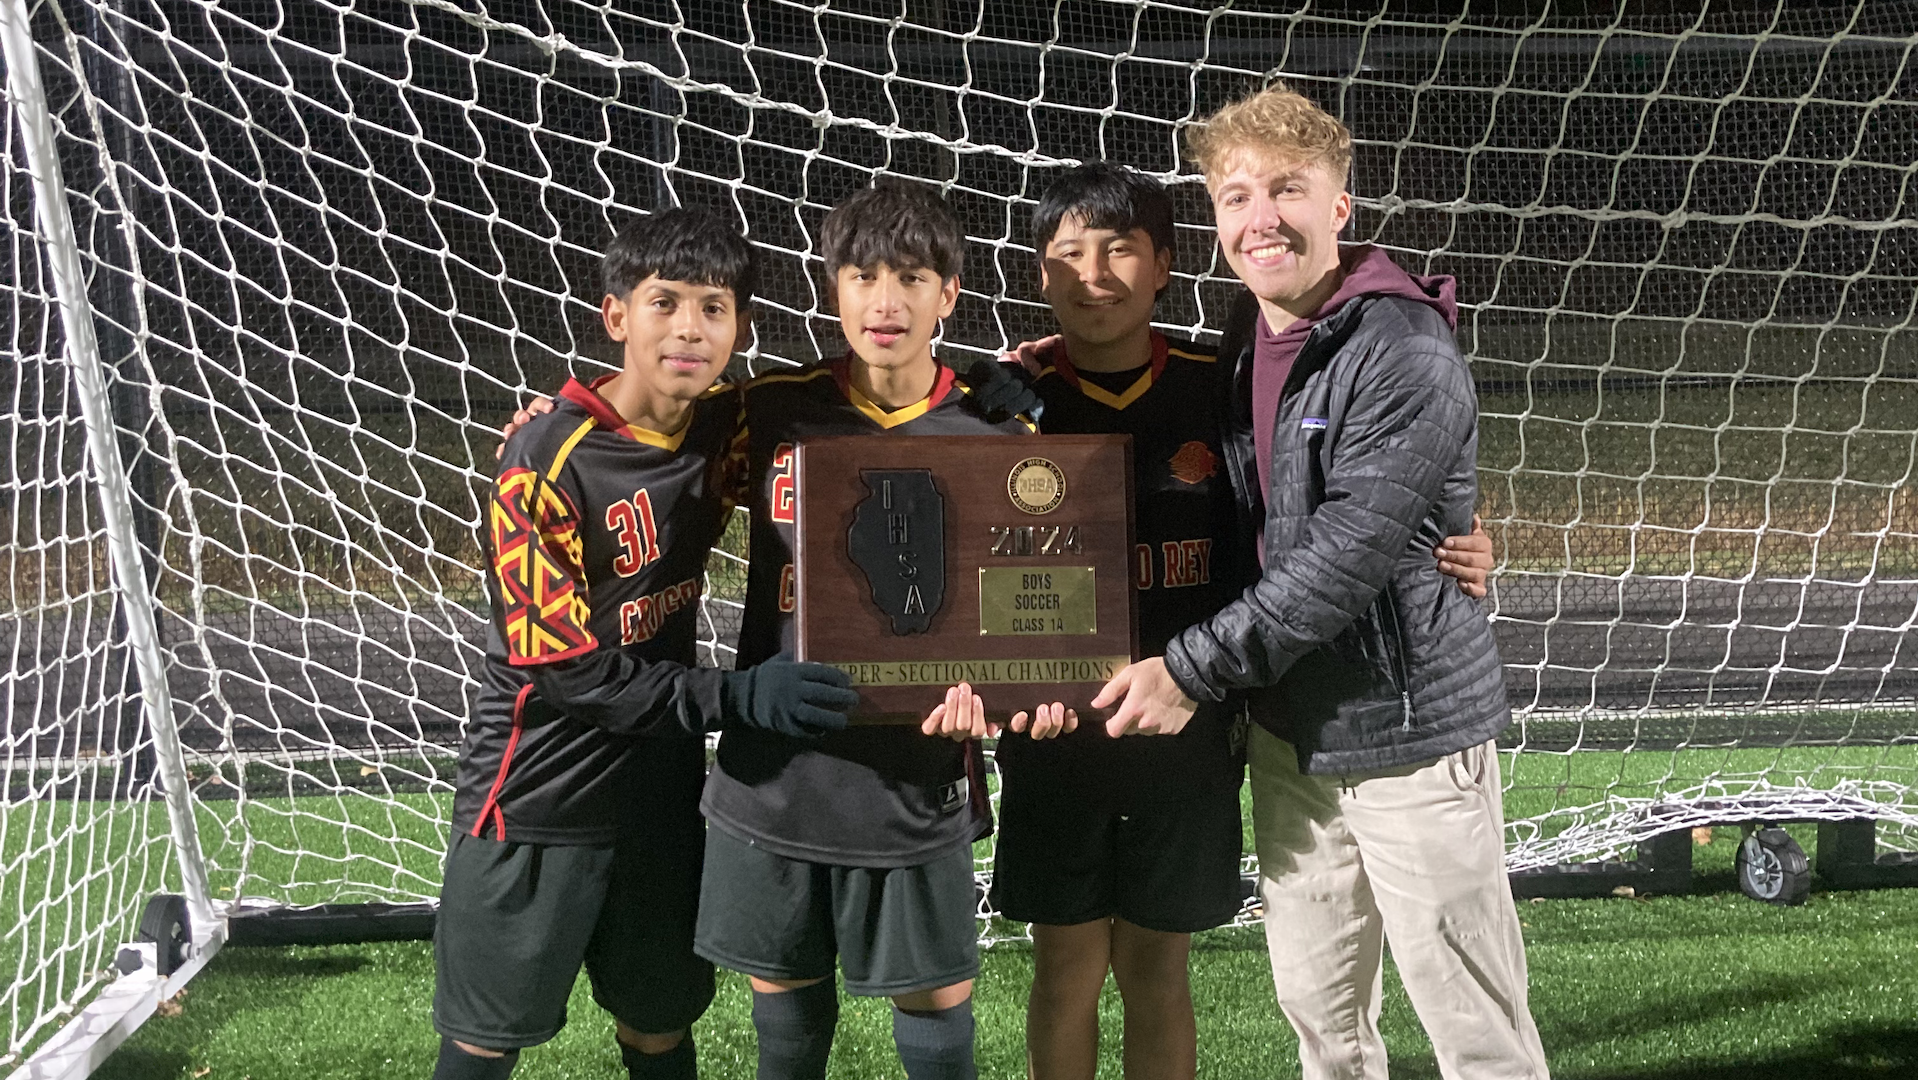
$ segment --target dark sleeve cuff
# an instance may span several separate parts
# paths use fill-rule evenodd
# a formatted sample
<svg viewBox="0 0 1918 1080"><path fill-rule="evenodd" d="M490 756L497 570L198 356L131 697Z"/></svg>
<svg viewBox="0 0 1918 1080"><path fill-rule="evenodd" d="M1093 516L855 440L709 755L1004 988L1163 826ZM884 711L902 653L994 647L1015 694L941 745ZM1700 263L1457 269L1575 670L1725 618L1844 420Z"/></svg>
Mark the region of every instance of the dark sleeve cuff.
<svg viewBox="0 0 1918 1080"><path fill-rule="evenodd" d="M685 670L681 679L680 698L681 726L691 731L706 733L719 731L729 718L726 699L727 678L735 673L712 668L694 667Z"/></svg>
<svg viewBox="0 0 1918 1080"><path fill-rule="evenodd" d="M1203 680L1184 643L1185 636L1197 632L1196 628L1189 628L1169 642L1163 658L1168 674L1186 696L1195 701L1222 701L1225 696L1224 692L1215 690Z"/></svg>

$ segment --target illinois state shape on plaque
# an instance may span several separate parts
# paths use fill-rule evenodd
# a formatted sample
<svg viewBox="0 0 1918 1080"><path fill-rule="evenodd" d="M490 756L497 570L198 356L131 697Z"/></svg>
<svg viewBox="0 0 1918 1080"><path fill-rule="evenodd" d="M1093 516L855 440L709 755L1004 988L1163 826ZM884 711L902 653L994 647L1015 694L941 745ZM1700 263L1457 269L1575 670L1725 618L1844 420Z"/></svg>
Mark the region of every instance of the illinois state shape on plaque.
<svg viewBox="0 0 1918 1080"><path fill-rule="evenodd" d="M855 508L847 534L847 554L867 579L871 601L887 616L894 635L925 633L945 598L945 504L928 469L860 470L858 474L868 494Z"/></svg>

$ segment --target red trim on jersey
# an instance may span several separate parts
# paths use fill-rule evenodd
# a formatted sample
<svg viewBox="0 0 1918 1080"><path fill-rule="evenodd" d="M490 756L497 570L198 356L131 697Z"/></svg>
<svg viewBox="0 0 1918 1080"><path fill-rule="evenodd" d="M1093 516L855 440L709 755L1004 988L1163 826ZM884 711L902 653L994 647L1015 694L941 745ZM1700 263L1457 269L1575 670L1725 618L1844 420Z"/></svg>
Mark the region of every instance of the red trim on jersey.
<svg viewBox="0 0 1918 1080"><path fill-rule="evenodd" d="M613 374L596 379L590 384L583 384L576 378L569 379L560 392L559 396L581 407L601 426L622 432L629 423L597 392L597 388L617 376Z"/></svg>
<svg viewBox="0 0 1918 1080"><path fill-rule="evenodd" d="M523 729L524 704L535 687L529 683L523 686L516 697L513 710L513 724L494 783L478 814L472 835L477 838L483 835L490 811L495 825L495 840L502 841L506 840L503 816L497 798L508 772L512 758Z"/></svg>
<svg viewBox="0 0 1918 1080"><path fill-rule="evenodd" d="M570 659L587 654L598 648L598 641L589 634L589 640L560 653L546 654L535 657L525 657L514 654L506 657L508 665L512 667L526 667L543 665Z"/></svg>
<svg viewBox="0 0 1918 1080"><path fill-rule="evenodd" d="M855 355L850 349L846 354L830 363L828 368L835 383L842 396L850 397L850 382L849 369Z"/></svg>
<svg viewBox="0 0 1918 1080"><path fill-rule="evenodd" d="M628 421L598 393L598 388L617 377L617 373L603 376L586 385L580 384L577 379L570 379L560 392L560 396L584 409L599 427L649 445L676 452L690 425L692 413L676 433L669 434L652 430Z"/></svg>
<svg viewBox="0 0 1918 1080"><path fill-rule="evenodd" d="M943 403L956 384L957 378L953 370L942 363L935 361L937 368L935 382L930 392L923 402L929 409ZM851 397L850 367L856 356L850 349L845 355L829 364L829 369L840 393L850 401ZM1159 363L1164 364L1162 355Z"/></svg>
<svg viewBox="0 0 1918 1080"><path fill-rule="evenodd" d="M943 403L953 390L957 380L955 371L940 363L933 388L926 399L929 407L935 407Z"/></svg>
<svg viewBox="0 0 1918 1080"><path fill-rule="evenodd" d="M1065 344L1062 341L1046 351L1042 361L1050 364L1067 384L1075 389L1081 389L1080 377L1070 362ZM1152 381L1156 384L1167 365L1169 344L1164 335L1155 330L1151 332L1152 352L1149 368Z"/></svg>

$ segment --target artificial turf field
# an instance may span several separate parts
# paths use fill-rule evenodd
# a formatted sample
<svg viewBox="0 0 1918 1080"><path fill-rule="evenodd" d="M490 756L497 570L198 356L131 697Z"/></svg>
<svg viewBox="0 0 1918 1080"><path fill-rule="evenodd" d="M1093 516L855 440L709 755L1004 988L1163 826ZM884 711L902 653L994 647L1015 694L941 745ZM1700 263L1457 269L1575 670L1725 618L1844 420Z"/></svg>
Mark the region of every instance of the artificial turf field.
<svg viewBox="0 0 1918 1080"><path fill-rule="evenodd" d="M1556 1077L1787 1078L1918 1077L1918 891L1815 892L1805 907L1780 910L1738 895L1730 869L1738 831L1720 828L1713 843L1696 849L1696 890L1685 896L1520 903L1531 960L1533 1006ZM151 1019L97 1075L105 1080L220 1078L266 1080L430 1075L437 1040L428 1021L433 971L429 944L226 950L191 984L176 1015ZM1191 966L1200 1033L1200 1076L1223 1078L1297 1077L1296 1042L1275 1009L1260 930L1225 929L1198 936ZM1023 1075L1023 1006L1032 961L1027 947L1013 942L987 950L976 999L981 1076ZM583 978L574 991L572 1022L556 1041L523 1054L517 1078L622 1077L607 1018L592 1004ZM748 993L742 977L724 975L716 1004L696 1028L703 1077L746 1079L754 1074ZM830 1074L836 1080L899 1076L885 1002L846 998ZM1436 1077L1438 1072L1410 1005L1389 970L1383 1023L1395 1077ZM1118 1078L1119 1001L1108 985L1100 1076ZM1810 830L1794 830L1809 849Z"/></svg>
<svg viewBox="0 0 1918 1080"><path fill-rule="evenodd" d="M1731 871L1739 830L1720 827L1715 842L1695 849L1695 891L1686 896L1522 903L1532 964L1533 1006L1557 1075L1565 1077L1918 1077L1918 891L1816 892L1802 909L1774 909L1738 895ZM151 1019L98 1076L124 1078L252 1078L428 1076L437 1043L429 1022L432 970L430 947L420 943L300 949L227 949L191 984L178 1014ZM444 843L444 795L342 789L334 795L233 797L233 781L202 773L196 783L201 838L216 895L278 896L296 904L432 892ZM1713 776L1827 787L1841 779L1911 784L1918 767L1918 744L1504 755L1507 819L1553 822L1553 811L1618 796L1647 797ZM85 850L88 864L133 866L164 855L165 816L156 804L45 798L14 804L0 814L0 910L27 909L62 891L64 851ZM1227 929L1199 936L1191 965L1201 1033L1201 1075L1223 1079L1297 1076L1296 1044L1274 1007L1259 929ZM977 994L982 1076L1020 1076L1030 952L1017 941L988 950ZM524 1054L518 1077L621 1077L607 1021L580 984L570 1026L555 1042ZM696 1030L706 1077L752 1077L753 1044L744 982L727 976L714 1006ZM833 1064L835 1080L898 1076L884 1003L848 1001ZM1389 975L1384 1027L1399 1078L1438 1075L1414 1015ZM0 941L0 970L23 968L22 935L61 929L58 905ZM1104 1075L1118 1078L1118 1001L1108 993ZM351 769L321 775L316 766L308 780L351 778L376 787L380 777ZM1793 827L1808 852L1815 850L1813 828ZM247 789L271 789L266 777L247 777ZM337 884L349 868L356 886Z"/></svg>

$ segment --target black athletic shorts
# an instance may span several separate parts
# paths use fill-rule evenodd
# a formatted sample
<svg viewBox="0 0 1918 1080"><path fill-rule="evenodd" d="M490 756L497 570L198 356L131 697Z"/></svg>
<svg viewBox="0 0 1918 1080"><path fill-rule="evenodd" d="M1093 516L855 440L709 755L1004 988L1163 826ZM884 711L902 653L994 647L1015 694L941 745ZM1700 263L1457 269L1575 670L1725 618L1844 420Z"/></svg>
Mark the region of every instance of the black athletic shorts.
<svg viewBox="0 0 1918 1080"><path fill-rule="evenodd" d="M1046 925L1074 925L1116 916L1143 928L1171 933L1192 933L1231 922L1243 906L1240 870L1242 839L1238 790L1223 786L1197 793L1184 800L1120 812L1028 792L1023 798L1015 775L1002 788L991 899L995 908L1008 919Z"/></svg>
<svg viewBox="0 0 1918 1080"><path fill-rule="evenodd" d="M699 955L731 970L766 979L797 980L832 977L837 956L848 993L863 996L892 996L950 985L976 977L979 969L974 875L970 844L961 844L923 864L893 869L811 863L774 854L714 826L709 828L695 948Z"/></svg>
<svg viewBox="0 0 1918 1080"><path fill-rule="evenodd" d="M455 833L448 852L434 941L436 968L434 1023L439 1033L478 1046L502 1050L549 1041L565 1023L567 1001L583 962L597 1003L618 1020L641 1033L666 1033L688 1028L705 1010L714 996L714 968L692 951L703 842L697 816L665 828L647 828L607 845L549 845L498 841Z"/></svg>

